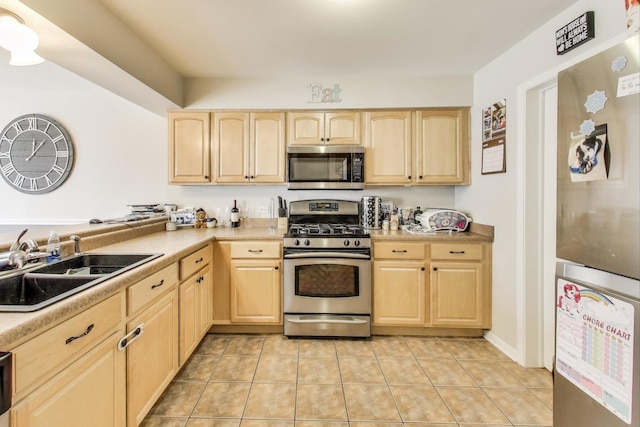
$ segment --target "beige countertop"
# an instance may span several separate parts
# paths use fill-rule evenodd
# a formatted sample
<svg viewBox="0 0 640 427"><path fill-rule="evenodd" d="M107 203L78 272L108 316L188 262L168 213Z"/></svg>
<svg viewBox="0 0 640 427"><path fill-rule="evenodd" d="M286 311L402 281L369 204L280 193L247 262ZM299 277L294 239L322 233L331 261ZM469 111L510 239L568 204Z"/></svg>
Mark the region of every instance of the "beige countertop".
<svg viewBox="0 0 640 427"><path fill-rule="evenodd" d="M44 330L79 312L84 308L92 305L120 290L137 282L155 272L173 263L214 240L282 240L285 229L271 229L267 227L231 228L185 228L170 232L158 230L159 224L150 224L154 231L148 234L137 236L128 240L112 242L109 237L104 237L100 245L100 236L90 236L94 240L87 252L104 253L160 253L164 255L129 271L125 272L77 294L35 312L21 313L0 313L0 350L6 351ZM493 240L493 227L477 225L480 229L470 232L458 233L414 234L403 231L370 230L372 240L408 240L478 242L489 242ZM122 229L113 233L123 233Z"/></svg>

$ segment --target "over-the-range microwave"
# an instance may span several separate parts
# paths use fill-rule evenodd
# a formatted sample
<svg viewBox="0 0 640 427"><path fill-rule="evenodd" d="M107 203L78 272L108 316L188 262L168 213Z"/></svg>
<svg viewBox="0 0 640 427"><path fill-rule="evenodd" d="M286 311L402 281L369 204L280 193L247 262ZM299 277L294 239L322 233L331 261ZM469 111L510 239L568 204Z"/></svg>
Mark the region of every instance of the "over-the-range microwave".
<svg viewBox="0 0 640 427"><path fill-rule="evenodd" d="M364 147L355 145L312 145L308 146L287 146L287 181L289 189L345 189L356 190L364 188Z"/></svg>

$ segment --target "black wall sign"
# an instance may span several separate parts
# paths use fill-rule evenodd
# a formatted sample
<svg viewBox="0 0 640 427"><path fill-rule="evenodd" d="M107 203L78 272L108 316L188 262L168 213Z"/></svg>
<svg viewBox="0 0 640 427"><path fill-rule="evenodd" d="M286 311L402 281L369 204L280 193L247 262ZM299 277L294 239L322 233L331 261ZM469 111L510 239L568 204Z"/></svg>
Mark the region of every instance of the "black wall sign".
<svg viewBox="0 0 640 427"><path fill-rule="evenodd" d="M556 50L558 55L564 54L590 40L595 37L594 12L592 11L588 11L556 31Z"/></svg>

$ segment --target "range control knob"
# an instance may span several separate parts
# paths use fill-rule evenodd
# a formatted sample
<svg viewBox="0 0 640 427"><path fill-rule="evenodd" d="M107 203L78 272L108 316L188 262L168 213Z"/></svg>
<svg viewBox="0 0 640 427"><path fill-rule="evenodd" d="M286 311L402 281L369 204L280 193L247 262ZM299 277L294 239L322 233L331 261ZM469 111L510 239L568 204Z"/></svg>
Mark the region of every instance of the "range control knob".
<svg viewBox="0 0 640 427"><path fill-rule="evenodd" d="M344 243L344 246L348 246L350 245L350 241L347 239L345 239L343 243Z"/></svg>
<svg viewBox="0 0 640 427"><path fill-rule="evenodd" d="M295 239L294 244L295 246L299 246L300 245L300 241L297 239Z"/></svg>
<svg viewBox="0 0 640 427"><path fill-rule="evenodd" d="M305 246L309 246L311 242L310 241L309 239L305 239L304 244Z"/></svg>
<svg viewBox="0 0 640 427"><path fill-rule="evenodd" d="M360 246L360 242L359 240L355 240L354 242L354 246L358 247Z"/></svg>

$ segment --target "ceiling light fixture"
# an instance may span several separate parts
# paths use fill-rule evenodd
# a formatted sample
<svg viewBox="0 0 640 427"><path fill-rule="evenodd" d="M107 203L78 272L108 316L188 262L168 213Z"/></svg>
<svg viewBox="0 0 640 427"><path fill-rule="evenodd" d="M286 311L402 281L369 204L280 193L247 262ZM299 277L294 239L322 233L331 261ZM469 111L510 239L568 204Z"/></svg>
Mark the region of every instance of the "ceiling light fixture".
<svg viewBox="0 0 640 427"><path fill-rule="evenodd" d="M35 49L38 47L39 41L37 34L32 29L25 25L23 20L17 14L0 7L0 46L11 53L10 65L21 66L34 65L44 62L44 59L35 53Z"/></svg>

